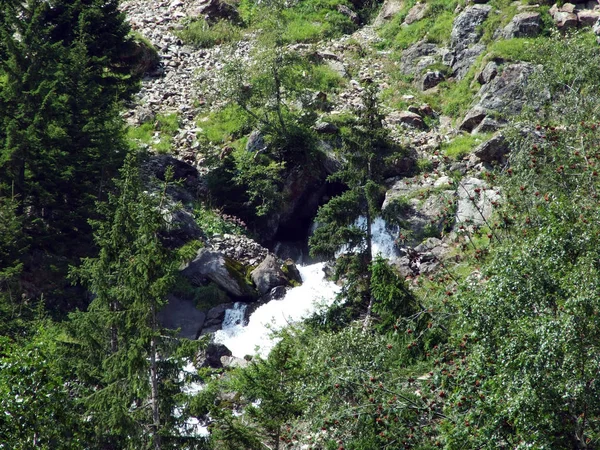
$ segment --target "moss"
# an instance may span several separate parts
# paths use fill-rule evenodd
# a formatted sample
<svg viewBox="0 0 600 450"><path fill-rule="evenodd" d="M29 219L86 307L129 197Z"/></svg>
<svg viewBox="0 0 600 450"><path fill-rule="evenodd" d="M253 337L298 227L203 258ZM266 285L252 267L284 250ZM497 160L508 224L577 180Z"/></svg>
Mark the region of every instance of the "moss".
<svg viewBox="0 0 600 450"><path fill-rule="evenodd" d="M441 148L445 156L454 159L460 159L468 154L477 146L486 140L490 136L487 134L479 134L473 135L469 134L465 134L459 136L447 143L442 143Z"/></svg>
<svg viewBox="0 0 600 450"><path fill-rule="evenodd" d="M226 256L224 258L226 268L228 272L234 279L237 283L239 287L248 297L253 298L258 298L258 292L254 289L253 284L249 281L248 277L248 273L245 266L239 262Z"/></svg>

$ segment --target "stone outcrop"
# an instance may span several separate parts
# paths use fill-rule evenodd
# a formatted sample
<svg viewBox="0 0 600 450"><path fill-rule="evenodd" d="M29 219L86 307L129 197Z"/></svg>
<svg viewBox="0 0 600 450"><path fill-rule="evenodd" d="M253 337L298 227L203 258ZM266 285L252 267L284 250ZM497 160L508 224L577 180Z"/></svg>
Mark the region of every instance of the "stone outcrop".
<svg viewBox="0 0 600 450"><path fill-rule="evenodd" d="M199 285L204 284L206 280L212 281L230 295L237 298L254 298L256 294L251 287L245 280L245 274L243 266L239 263L223 254L203 248L198 251L197 255L181 272L192 284Z"/></svg>
<svg viewBox="0 0 600 450"><path fill-rule="evenodd" d="M288 281L285 275L281 269L281 265L273 255L269 255L265 259L258 267L251 272L251 277L257 288L258 292L262 295L266 294L271 291L274 287L287 285Z"/></svg>
<svg viewBox="0 0 600 450"><path fill-rule="evenodd" d="M509 24L503 29L503 37L507 39L529 37L535 37L541 32L541 14L538 12L524 12L515 15Z"/></svg>
<svg viewBox="0 0 600 450"><path fill-rule="evenodd" d="M488 16L492 8L488 5L477 4L467 8L457 16L453 24L450 46L453 56L451 63L452 68L456 77L460 79L464 77L475 60L485 49L484 45L478 43L482 35L481 26Z"/></svg>
<svg viewBox="0 0 600 450"><path fill-rule="evenodd" d="M158 315L159 322L164 328L175 330L180 329L178 337L186 338L192 340L197 339L204 325L207 314L197 309L194 301L177 297L173 295L169 295L167 299L167 303L161 310Z"/></svg>

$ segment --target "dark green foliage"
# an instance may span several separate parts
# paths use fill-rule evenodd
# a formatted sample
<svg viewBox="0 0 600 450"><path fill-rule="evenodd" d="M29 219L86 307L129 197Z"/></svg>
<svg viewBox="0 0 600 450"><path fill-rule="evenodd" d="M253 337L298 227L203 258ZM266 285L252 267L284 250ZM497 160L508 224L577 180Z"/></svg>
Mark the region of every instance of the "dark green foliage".
<svg viewBox="0 0 600 450"><path fill-rule="evenodd" d="M92 391L85 397L84 404L98 439L121 448L145 448L151 445L158 449L173 432L173 393L178 392L177 374L181 367L182 359L173 353L178 343L158 326L157 314L173 284L178 263L171 252L164 247L160 239L160 232L165 228L166 184L161 192L149 194L142 191L136 156L130 154L118 183L119 193L110 196L104 221L95 222L95 239L100 250L99 257L85 259L80 267L74 270L74 274L95 296L87 312L73 313L70 327L79 352L84 352L89 356L85 359L78 359L78 377L86 383Z"/></svg>

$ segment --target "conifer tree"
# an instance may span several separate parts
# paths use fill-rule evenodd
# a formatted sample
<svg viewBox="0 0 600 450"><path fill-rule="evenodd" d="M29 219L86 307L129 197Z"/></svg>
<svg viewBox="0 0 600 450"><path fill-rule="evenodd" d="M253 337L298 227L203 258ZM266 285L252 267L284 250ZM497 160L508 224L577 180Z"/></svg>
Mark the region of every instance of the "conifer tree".
<svg viewBox="0 0 600 450"><path fill-rule="evenodd" d="M341 182L347 186L347 190L340 195L333 198L319 209L315 220L319 225L309 242L312 254L333 257L343 247L351 249L353 255L346 259L348 263L346 267L350 274L345 290L345 295L351 295L358 304L358 309L365 313L365 329L369 325L374 299L371 288L371 265L374 259L372 244L373 233L372 226L374 219L379 215L382 198L382 186L385 163L395 151L388 138L388 132L383 126L377 100L377 87L369 82L363 93L363 107L357 113L357 118L350 134L345 136L340 158L343 162L342 168L330 177L331 181Z"/></svg>
<svg viewBox="0 0 600 450"><path fill-rule="evenodd" d="M127 42L128 27L116 1L56 1L28 0L24 2L0 0L0 73L4 78L0 84L0 188L0 195L6 195L11 187L21 205L20 212L27 211L26 227L52 239L37 239L36 245L51 247L62 241L57 236L64 235L72 239L86 235L87 219L93 213L94 203L102 193L104 184L114 176L123 159L124 149L122 126L118 114L118 103L128 98L137 85L137 81L119 55Z"/></svg>
<svg viewBox="0 0 600 450"><path fill-rule="evenodd" d="M165 226L166 184L160 193L152 194L142 191L135 157L131 155L127 160L118 183L119 194L110 196L106 220L95 222L95 239L100 251L98 257L85 259L74 274L95 296L87 312L72 314L71 332L81 343L81 351L90 356L80 362L80 376L93 388L85 403L100 438L120 448L164 448L161 435L169 433L166 426L172 411L172 401L161 396L161 382L163 377L172 375L173 363L167 359L177 342L158 324L157 313L166 301L167 293L172 286L177 265L173 253L162 245L160 235ZM161 401L166 401L171 407L162 406Z"/></svg>

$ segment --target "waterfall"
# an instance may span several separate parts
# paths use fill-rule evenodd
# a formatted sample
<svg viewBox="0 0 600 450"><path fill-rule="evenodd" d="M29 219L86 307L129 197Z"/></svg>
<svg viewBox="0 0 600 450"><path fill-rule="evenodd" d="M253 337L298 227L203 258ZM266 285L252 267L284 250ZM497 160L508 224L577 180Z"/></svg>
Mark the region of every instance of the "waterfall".
<svg viewBox="0 0 600 450"><path fill-rule="evenodd" d="M373 220L371 225L372 241L372 246L373 256L375 257L379 255L387 260L395 258L398 254L395 244L395 239L398 231L396 226L392 229L388 226L383 218L378 217ZM349 246L345 245L334 255L337 257L349 252L359 250L358 248L354 248L350 249ZM366 230L366 217L360 216L356 221L354 225L359 228Z"/></svg>
<svg viewBox="0 0 600 450"><path fill-rule="evenodd" d="M222 325L222 329L228 329L237 326L245 326L245 313L247 308L246 304L240 302L236 302L231 309L226 310L224 318Z"/></svg>
<svg viewBox="0 0 600 450"><path fill-rule="evenodd" d="M287 325L298 321L309 316L320 308L330 306L334 300L339 288L333 283L325 280L323 270L324 262L310 265L298 267L303 281L302 285L288 290L284 298L267 303L257 308L250 318L247 326L243 326L243 322L223 324L223 328L215 333L215 341L223 344L229 348L234 356L242 358L246 355L253 355L257 354L262 357L266 357L277 341L271 338L272 331L279 330Z"/></svg>

